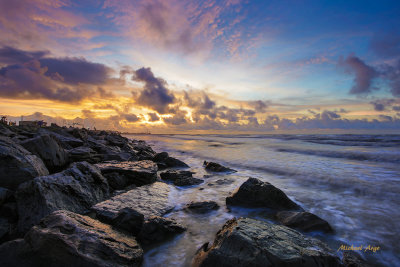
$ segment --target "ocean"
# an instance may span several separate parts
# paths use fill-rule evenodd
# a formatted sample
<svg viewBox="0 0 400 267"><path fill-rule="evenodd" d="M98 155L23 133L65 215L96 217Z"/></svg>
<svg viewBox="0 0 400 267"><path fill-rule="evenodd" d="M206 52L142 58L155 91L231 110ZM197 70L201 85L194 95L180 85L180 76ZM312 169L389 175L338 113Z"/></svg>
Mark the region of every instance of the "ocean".
<svg viewBox="0 0 400 267"><path fill-rule="evenodd" d="M360 253L369 262L378 266L400 266L400 207L400 135L136 135L126 135L127 137L147 141L156 152L166 151L172 156L180 159L187 163L196 174L192 176L206 180L202 185L187 187L176 187L171 185L170 201L177 207L166 216L176 220L189 228L186 232L157 247L149 248L145 255L144 266L189 266L197 249L206 242L212 242L216 233L227 220L236 217L249 217L276 223L270 211L262 209L233 208L228 210L225 204L225 198L251 176L268 182L281 189L293 200L302 206L305 210L313 213L328 221L335 230L335 234L310 233L315 237L325 242L340 255L338 249L342 244L350 246L379 246L380 250L374 252L368 251ZM215 200L222 208L207 214L192 214L181 210L188 202ZM214 174L206 172L202 165L204 160L216 162L239 171L233 174Z"/></svg>

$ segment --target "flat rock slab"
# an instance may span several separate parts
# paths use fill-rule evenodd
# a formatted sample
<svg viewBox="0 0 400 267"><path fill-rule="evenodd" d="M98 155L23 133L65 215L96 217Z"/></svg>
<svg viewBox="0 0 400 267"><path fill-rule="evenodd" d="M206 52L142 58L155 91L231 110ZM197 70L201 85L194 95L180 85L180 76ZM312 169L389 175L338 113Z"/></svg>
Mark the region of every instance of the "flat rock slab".
<svg viewBox="0 0 400 267"><path fill-rule="evenodd" d="M161 242L167 240L167 239L185 231L186 229L185 227L171 219L155 216L154 216L147 219L144 223L141 231L138 236L138 240L143 244L152 244Z"/></svg>
<svg viewBox="0 0 400 267"><path fill-rule="evenodd" d="M112 229L112 227L86 216L79 215L68 211L60 211L55 212L43 219L39 225L35 226L25 235L24 239L14 240L3 244L0 248L0 257L4 266L92 266L140 266L143 258L143 251L137 242L134 237L124 235Z"/></svg>
<svg viewBox="0 0 400 267"><path fill-rule="evenodd" d="M18 226L19 231L25 233L32 226L38 223L44 217L57 210L67 210L79 213L87 213L93 205L108 198L109 196L109 186L106 179L101 175L100 171L97 167L86 162L79 162L71 164L70 168L62 172L47 176L38 177L30 181L21 184L16 192L16 197L19 217Z"/></svg>
<svg viewBox="0 0 400 267"><path fill-rule="evenodd" d="M286 226L297 229L307 232L312 231L320 231L328 233L333 232L332 228L328 222L313 214L309 212L282 211L275 214L279 222Z"/></svg>
<svg viewBox="0 0 400 267"><path fill-rule="evenodd" d="M158 169L157 164L152 161L148 160L143 160L139 161L128 161L120 162L114 161L96 164L98 165L95 166L99 167L103 175L108 179L111 186L116 189L121 189L129 185L134 184L137 186L140 186L153 183L157 180L157 171ZM118 176L114 175L118 173Z"/></svg>
<svg viewBox="0 0 400 267"><path fill-rule="evenodd" d="M169 195L170 189L167 184L160 182L156 182L152 184L139 187L122 194L115 196L110 199L97 204L92 207L92 209L96 214L99 219L105 222L110 223L117 217L120 211L126 208L129 208L143 214L145 219L154 216L162 216L174 208L169 202Z"/></svg>
<svg viewBox="0 0 400 267"><path fill-rule="evenodd" d="M212 201L206 201L202 202L192 202L186 205L185 210L188 211L195 213L205 213L209 212L213 210L217 210L219 209L219 205L216 202Z"/></svg>
<svg viewBox="0 0 400 267"><path fill-rule="evenodd" d="M239 267L256 266L254 267L284 266L288 267L293 266L298 267L305 266L309 267L313 266L317 267L324 266L342 266L340 260L328 246L319 240L309 237L303 235L297 231L287 227L247 218L228 220L223 227L217 234L214 242L210 248L206 243L198 252L195 257L193 266L216 266L221 267L234 266Z"/></svg>
<svg viewBox="0 0 400 267"><path fill-rule="evenodd" d="M258 179L254 178L250 178L245 182L230 196L226 198L226 204L231 205L251 207L263 207L278 210L302 210L302 208L294 202L288 198L286 194L281 190L277 188L271 184L267 182L263 182Z"/></svg>

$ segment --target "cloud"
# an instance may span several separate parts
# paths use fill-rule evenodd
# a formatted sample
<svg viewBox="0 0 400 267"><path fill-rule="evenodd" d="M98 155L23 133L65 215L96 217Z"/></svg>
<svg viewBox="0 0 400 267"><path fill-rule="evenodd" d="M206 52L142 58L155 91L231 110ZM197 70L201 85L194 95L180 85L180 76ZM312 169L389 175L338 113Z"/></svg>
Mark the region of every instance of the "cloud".
<svg viewBox="0 0 400 267"><path fill-rule="evenodd" d="M373 88L372 87L372 83L374 78L378 77L378 72L372 67L368 65L358 57L351 55L344 59L342 57L339 61L339 66L345 68L346 72L355 74L354 85L350 91L350 94L367 94L371 92Z"/></svg>
<svg viewBox="0 0 400 267"><path fill-rule="evenodd" d="M202 97L200 98L194 99L196 98L191 97L187 91L183 91L184 95L185 104L189 107L202 110L208 110L214 108L216 104L216 102L211 100L208 95L204 92L202 92Z"/></svg>
<svg viewBox="0 0 400 267"><path fill-rule="evenodd" d="M379 111L384 111L386 108L391 106L397 102L396 99L380 99L372 101L369 103L372 104L374 108L374 110Z"/></svg>
<svg viewBox="0 0 400 267"><path fill-rule="evenodd" d="M400 97L400 60L398 60L392 65L386 64L382 64L384 65L380 66L380 70L382 78L386 79L389 83L390 89L391 87L391 92L393 96Z"/></svg>
<svg viewBox="0 0 400 267"><path fill-rule="evenodd" d="M390 32L386 31L375 35L372 39L370 45L371 49L378 55L386 58L391 57L399 57L400 53L400 35L395 31Z"/></svg>
<svg viewBox="0 0 400 267"><path fill-rule="evenodd" d="M175 102L175 97L173 93L169 91L166 87L167 83L163 79L155 77L150 68L144 68L144 67L133 72L132 80L140 82L144 82L144 88L138 95L134 95L135 100L138 105L150 108L156 111L161 114L169 113L168 106Z"/></svg>
<svg viewBox="0 0 400 267"><path fill-rule="evenodd" d="M42 58L49 53L38 51L30 52L8 47L3 47L0 51L0 64L7 64L0 69L0 96L27 99L43 98L51 100L66 102L78 102L84 99L99 96L105 98L110 98L114 95L101 87L90 86L106 82L111 69L102 64L90 62L82 58Z"/></svg>
<svg viewBox="0 0 400 267"><path fill-rule="evenodd" d="M51 76L59 75L62 80L66 83L75 85L80 83L97 84L104 84L112 70L108 67L102 64L98 63L89 62L83 58L43 58L38 61L42 64L41 65L48 68L46 75Z"/></svg>
<svg viewBox="0 0 400 267"><path fill-rule="evenodd" d="M45 56L49 55L49 51L31 51L31 52L20 50L9 46L5 46L0 48L0 63L9 65L20 64L33 60L36 60L44 57Z"/></svg>
<svg viewBox="0 0 400 267"><path fill-rule="evenodd" d="M127 113L129 114L120 114L120 119L123 119L127 121L128 122L137 122L141 119L135 114L131 114Z"/></svg>
<svg viewBox="0 0 400 267"><path fill-rule="evenodd" d="M394 106L391 108L395 111L400 111L400 106Z"/></svg>
<svg viewBox="0 0 400 267"><path fill-rule="evenodd" d="M262 113L265 113L267 108L268 108L268 104L264 101L259 100L257 101L253 101L251 104L255 105L254 106L255 111Z"/></svg>
<svg viewBox="0 0 400 267"><path fill-rule="evenodd" d="M149 121L153 122L161 120L160 119L160 117L155 113L150 113L146 114L149 116Z"/></svg>
<svg viewBox="0 0 400 267"><path fill-rule="evenodd" d="M187 121L186 117L187 113L186 111L180 110L179 109L172 117L168 118L164 118L163 121L168 124L177 125L185 124Z"/></svg>

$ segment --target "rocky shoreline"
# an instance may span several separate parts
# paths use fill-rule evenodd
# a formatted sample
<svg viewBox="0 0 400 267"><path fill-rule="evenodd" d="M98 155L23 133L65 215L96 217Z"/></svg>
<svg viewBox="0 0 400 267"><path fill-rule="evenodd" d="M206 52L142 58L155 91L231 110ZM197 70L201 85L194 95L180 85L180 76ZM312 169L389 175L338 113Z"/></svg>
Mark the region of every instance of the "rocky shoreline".
<svg viewBox="0 0 400 267"><path fill-rule="evenodd" d="M10 127L0 124L0 256L3 266L141 266L144 252L149 246L156 246L185 231L186 226L164 216L175 208L169 200L170 186L197 186L204 183L203 179L193 177L193 173L185 162L169 156L167 152L156 153L146 142L128 139L115 132L91 130L53 126L44 128L34 127ZM254 178L250 178L226 199L227 208L237 206L266 208L275 213L276 224L250 218L235 218L226 222L211 244L205 243L193 257L193 266L369 266L355 254L345 253L342 259L324 243L306 234L315 231L330 233L335 232L327 221L303 209L300 205L292 201L283 191L269 183ZM219 208L214 201L188 203L184 210L193 213L206 213ZM229 176L234 170L213 162L204 162L204 168L211 173L226 172Z"/></svg>

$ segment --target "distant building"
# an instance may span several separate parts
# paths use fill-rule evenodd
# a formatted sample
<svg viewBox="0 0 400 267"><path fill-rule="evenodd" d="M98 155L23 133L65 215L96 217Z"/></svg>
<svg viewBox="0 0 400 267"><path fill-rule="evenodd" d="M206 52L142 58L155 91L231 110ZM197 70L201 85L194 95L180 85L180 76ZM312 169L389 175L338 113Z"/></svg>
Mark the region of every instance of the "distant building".
<svg viewBox="0 0 400 267"><path fill-rule="evenodd" d="M28 126L41 127L45 127L47 126L47 122L42 121L44 120L39 121L35 120L37 121L19 121L19 126Z"/></svg>

